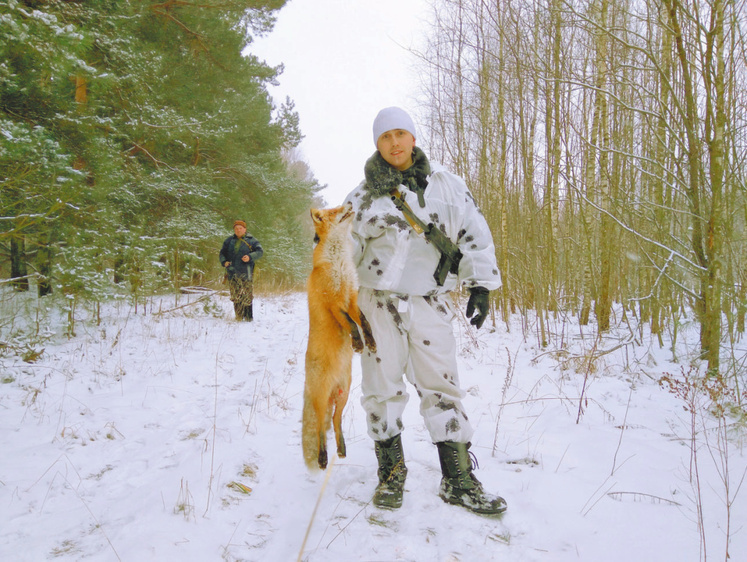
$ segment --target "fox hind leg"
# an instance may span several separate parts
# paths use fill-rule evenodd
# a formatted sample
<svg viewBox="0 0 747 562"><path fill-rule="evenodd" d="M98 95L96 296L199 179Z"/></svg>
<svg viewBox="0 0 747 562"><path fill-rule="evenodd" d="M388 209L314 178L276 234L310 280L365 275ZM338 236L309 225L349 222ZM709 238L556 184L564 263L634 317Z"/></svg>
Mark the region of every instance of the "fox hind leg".
<svg viewBox="0 0 747 562"><path fill-rule="evenodd" d="M335 413L333 419L333 424L335 433L337 449L337 453L340 458L346 458L346 447L341 425L342 412L345 404L338 401L335 408ZM347 398L345 397L345 403Z"/></svg>
<svg viewBox="0 0 747 562"><path fill-rule="evenodd" d="M334 414L332 419L336 440L338 457L343 458L346 456L346 447L341 424L342 416L344 409L348 399L351 381L351 369L349 361L344 368L343 376L339 386L335 389L333 398L334 404Z"/></svg>

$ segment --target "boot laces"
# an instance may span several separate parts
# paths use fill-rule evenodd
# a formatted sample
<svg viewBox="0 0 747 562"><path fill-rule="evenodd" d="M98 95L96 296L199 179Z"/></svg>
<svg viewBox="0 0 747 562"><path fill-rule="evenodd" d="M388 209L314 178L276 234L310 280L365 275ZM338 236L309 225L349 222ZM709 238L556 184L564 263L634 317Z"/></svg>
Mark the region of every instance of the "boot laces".
<svg viewBox="0 0 747 562"><path fill-rule="evenodd" d="M472 451L468 451L469 456L471 464L471 468L472 470L479 469L479 464L476 456Z"/></svg>

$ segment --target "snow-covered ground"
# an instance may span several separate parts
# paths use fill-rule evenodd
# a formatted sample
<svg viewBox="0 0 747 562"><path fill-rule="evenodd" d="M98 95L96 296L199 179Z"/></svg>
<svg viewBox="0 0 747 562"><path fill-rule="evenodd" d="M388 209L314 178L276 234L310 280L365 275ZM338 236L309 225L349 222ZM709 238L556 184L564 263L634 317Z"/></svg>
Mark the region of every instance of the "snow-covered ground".
<svg viewBox="0 0 747 562"><path fill-rule="evenodd" d="M216 560L305 561L693 561L725 559L727 535L733 561L747 553L747 490L738 491L747 464L741 440L719 441L718 422L684 410L684 401L657 384L662 374L683 375L671 349L646 334L624 332L598 341L591 327L580 327L574 318L552 318L549 347L539 346L535 328L518 318L476 331L461 320L455 323L466 406L476 432L472 446L480 464L476 473L488 491L503 494L510 508L501 518L482 517L442 502L437 495L440 474L437 454L420 419L414 391L407 412L403 442L409 471L403 508L384 512L369 504L376 482L376 461L360 404L360 364L354 359L353 389L344 417L348 458L334 459L328 471L309 475L301 459L300 424L308 320L304 293L256 297L254 323L236 323L225 295L198 301L199 295L155 299L136 312L126 303L103 305L98 326L78 308L75 338L64 338L64 320L39 307L38 327L47 340L29 348L27 359L45 348L33 363L0 351L0 560L205 561ZM697 325L684 323L679 329L676 359L686 365L696 347ZM0 339L6 344L21 320L0 324ZM4 293L2 305L6 310L23 297ZM615 349L592 361L590 354Z"/></svg>

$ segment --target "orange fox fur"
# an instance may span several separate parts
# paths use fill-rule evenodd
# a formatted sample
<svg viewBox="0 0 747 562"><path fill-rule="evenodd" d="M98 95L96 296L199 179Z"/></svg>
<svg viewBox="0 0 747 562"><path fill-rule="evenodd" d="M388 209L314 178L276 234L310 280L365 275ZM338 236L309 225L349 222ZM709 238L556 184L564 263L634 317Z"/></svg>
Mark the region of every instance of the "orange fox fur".
<svg viewBox="0 0 747 562"><path fill-rule="evenodd" d="M366 345L372 352L376 349L370 326L358 308L357 299L358 279L352 259L350 235L353 215L352 206L348 204L330 209L312 209L311 214L318 241L313 254L313 268L307 283L309 314L309 335L305 363L305 382L302 424L302 448L305 462L309 469L327 468L327 432L332 421L334 427L338 456L344 459L346 452L341 425L341 417L349 395L353 351L362 351L363 347L358 327L360 327Z"/></svg>

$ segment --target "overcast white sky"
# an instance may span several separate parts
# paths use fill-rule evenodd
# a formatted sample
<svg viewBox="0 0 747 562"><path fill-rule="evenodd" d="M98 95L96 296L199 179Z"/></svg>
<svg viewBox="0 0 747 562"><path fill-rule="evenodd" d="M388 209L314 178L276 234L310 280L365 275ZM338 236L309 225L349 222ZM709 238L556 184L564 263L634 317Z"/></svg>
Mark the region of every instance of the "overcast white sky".
<svg viewBox="0 0 747 562"><path fill-rule="evenodd" d="M427 0L291 0L278 13L277 23L272 33L255 41L248 50L274 67L283 62L285 69L279 80L280 86L269 89L279 107L288 95L296 104L304 139L300 147L302 158L308 163L319 182L329 186L322 193L329 206L341 204L344 198L363 178L363 164L375 149L372 137L372 122L379 108L395 105L414 111L417 80L413 67L417 59L406 49L422 47L429 10Z"/></svg>

